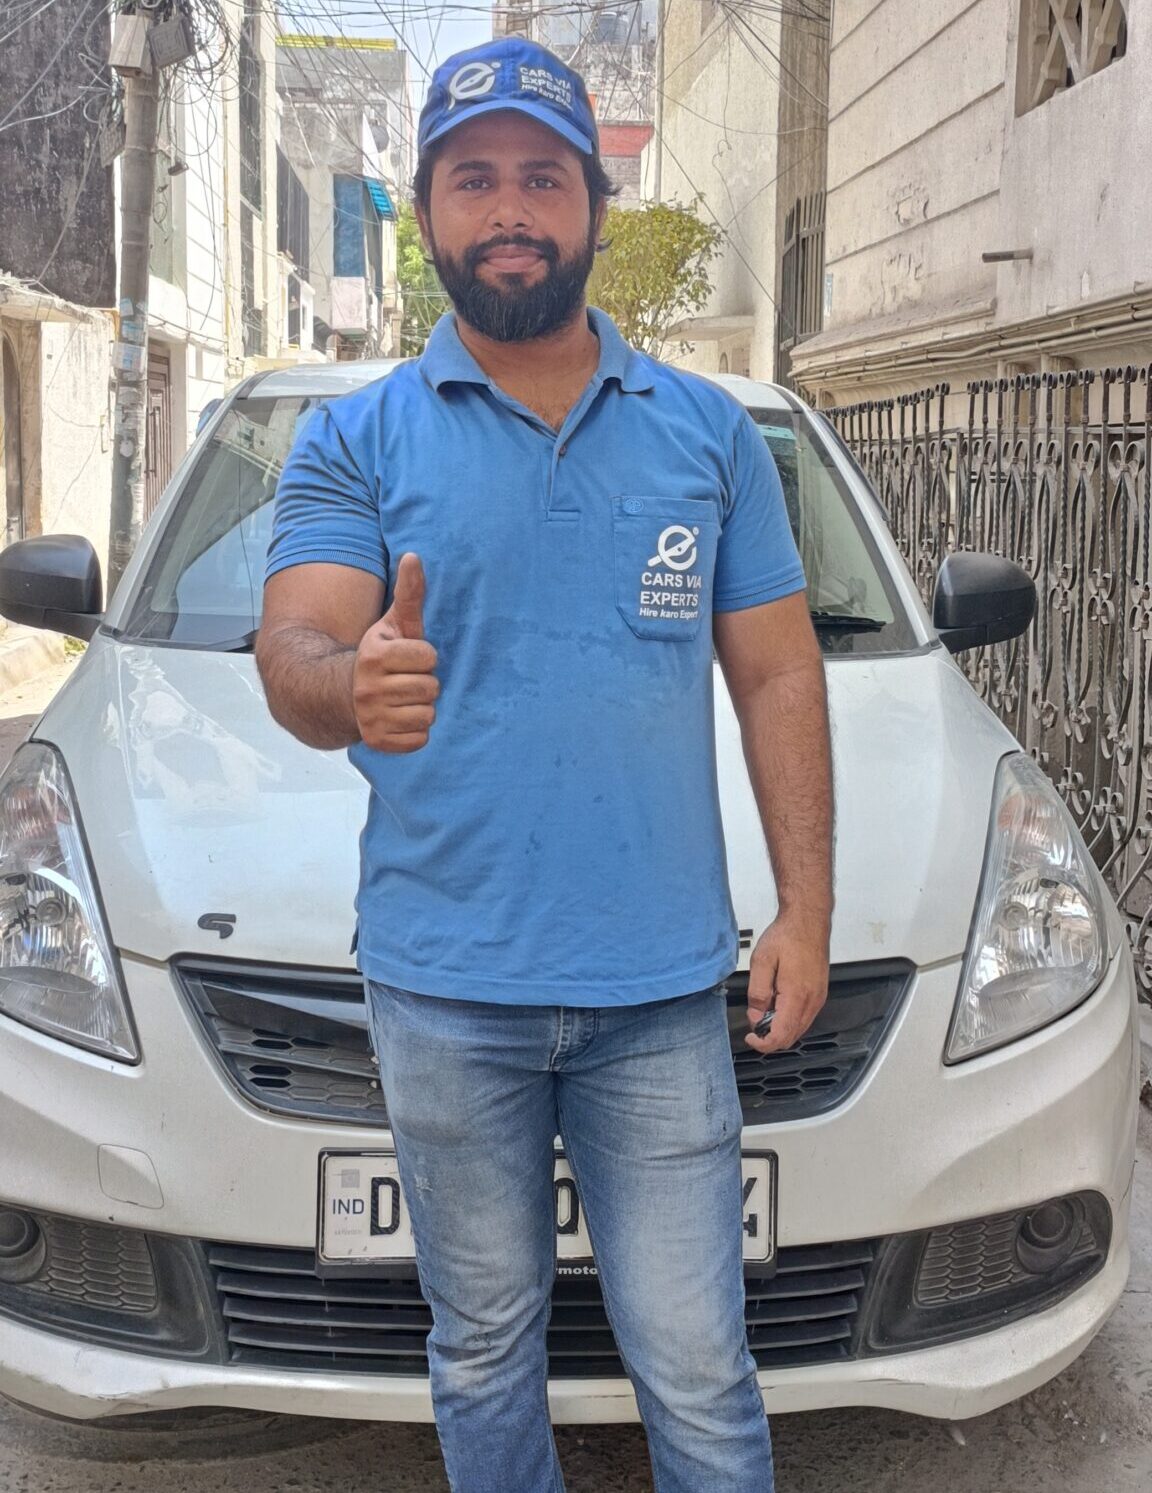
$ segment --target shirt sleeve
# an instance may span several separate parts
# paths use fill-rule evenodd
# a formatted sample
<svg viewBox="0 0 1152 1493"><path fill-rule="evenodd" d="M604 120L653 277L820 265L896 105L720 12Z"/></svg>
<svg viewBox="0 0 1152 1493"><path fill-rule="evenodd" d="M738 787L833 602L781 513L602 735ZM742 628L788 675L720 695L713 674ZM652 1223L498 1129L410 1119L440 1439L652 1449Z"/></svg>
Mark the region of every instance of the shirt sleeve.
<svg viewBox="0 0 1152 1493"><path fill-rule="evenodd" d="M802 590L806 583L802 563L790 526L779 474L773 457L750 417L743 412L735 430L733 454L733 477L718 548L713 595L713 611L736 611L772 601Z"/></svg>
<svg viewBox="0 0 1152 1493"><path fill-rule="evenodd" d="M322 405L306 422L288 455L277 486L272 531L267 558L266 579L289 567L310 563L335 563L367 571L388 583L388 553L383 538L378 498L356 461L331 411Z"/></svg>

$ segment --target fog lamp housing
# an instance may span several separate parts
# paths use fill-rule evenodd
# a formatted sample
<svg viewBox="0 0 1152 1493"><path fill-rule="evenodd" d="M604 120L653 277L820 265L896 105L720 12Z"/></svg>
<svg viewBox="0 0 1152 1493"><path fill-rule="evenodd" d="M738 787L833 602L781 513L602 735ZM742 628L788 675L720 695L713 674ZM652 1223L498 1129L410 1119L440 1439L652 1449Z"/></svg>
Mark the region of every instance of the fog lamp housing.
<svg viewBox="0 0 1152 1493"><path fill-rule="evenodd" d="M1080 1244L1085 1218L1084 1204L1079 1197L1071 1196L1048 1201L1029 1211L1021 1220L1015 1243L1015 1253L1021 1265L1033 1275L1044 1275L1053 1272L1069 1258Z"/></svg>
<svg viewBox="0 0 1152 1493"><path fill-rule="evenodd" d="M43 1268L46 1257L46 1242L39 1225L33 1216L23 1211L4 1207L0 1209L0 1283L23 1284L35 1279Z"/></svg>
<svg viewBox="0 0 1152 1493"><path fill-rule="evenodd" d="M1113 1223L1110 1205L1101 1193L1086 1191L1033 1203L1008 1212L967 1219L915 1233L892 1236L880 1250L870 1290L870 1308L864 1337L869 1352L887 1352L956 1340L996 1328L1044 1310L1083 1286L1105 1266L1111 1243Z"/></svg>

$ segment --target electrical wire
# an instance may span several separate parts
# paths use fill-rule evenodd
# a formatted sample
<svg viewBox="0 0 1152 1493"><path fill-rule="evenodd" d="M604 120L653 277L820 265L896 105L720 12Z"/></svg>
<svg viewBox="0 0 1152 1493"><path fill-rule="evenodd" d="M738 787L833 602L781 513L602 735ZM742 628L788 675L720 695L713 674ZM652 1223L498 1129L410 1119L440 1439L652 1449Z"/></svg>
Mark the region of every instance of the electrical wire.
<svg viewBox="0 0 1152 1493"><path fill-rule="evenodd" d="M373 164L364 160L362 141L356 136L334 102L323 98L323 86L326 71L330 77L334 67L334 58L327 54L322 65L318 54L315 59L308 58L308 48L294 48L294 59L303 74L309 76L315 85L310 98L300 101L318 109L365 165ZM369 84L373 92L367 93L362 83L359 89L354 89L351 102L369 116L380 111L381 105L389 101L390 96L381 81L372 74L353 45L340 50L341 72L342 81L347 84L357 82L356 73ZM288 101L299 124L301 116L291 89L281 89L281 96ZM402 141L404 160L410 160L411 136ZM397 191L402 183L390 183ZM301 123L301 134L307 135ZM289 34L280 29L280 36ZM366 171L361 174L376 174Z"/></svg>
<svg viewBox="0 0 1152 1493"><path fill-rule="evenodd" d="M70 26L46 65L0 119L0 132L50 118L72 107L94 90L94 84L83 84L75 98L60 109L14 118L21 106L31 98L50 76L60 58L72 42L78 27L86 21L85 36L98 10L103 14L104 0L84 0ZM92 70L87 54L79 44L74 44L73 50L82 62Z"/></svg>
<svg viewBox="0 0 1152 1493"><path fill-rule="evenodd" d="M655 133L659 148L666 151L693 193L695 201L699 203L724 241L736 256L756 284L775 313L780 316L794 335L795 329L790 318L760 277L757 271L733 236L731 226L737 217L746 210L754 198L745 203L726 223L722 222L713 209L706 195L693 179L690 173L669 142L665 133L657 127ZM755 196L759 197L772 182L762 183Z"/></svg>
<svg viewBox="0 0 1152 1493"><path fill-rule="evenodd" d="M745 38L749 37L761 46L767 55L776 65L778 71L775 77L764 64L764 71L776 81L782 93L787 93L783 81L784 74L788 76L819 109L826 110L828 101L817 96L792 69L786 66L781 57L739 10L733 0L717 0L721 7L732 23L739 31L754 60L756 55ZM794 101L799 102L799 95L790 94Z"/></svg>

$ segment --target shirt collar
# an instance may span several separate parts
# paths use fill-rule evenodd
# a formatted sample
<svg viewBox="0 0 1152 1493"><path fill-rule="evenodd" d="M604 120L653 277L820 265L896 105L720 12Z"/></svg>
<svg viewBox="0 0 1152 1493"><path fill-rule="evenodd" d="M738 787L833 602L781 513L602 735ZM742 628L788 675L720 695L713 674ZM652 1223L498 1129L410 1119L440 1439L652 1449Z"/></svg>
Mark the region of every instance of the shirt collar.
<svg viewBox="0 0 1152 1493"><path fill-rule="evenodd" d="M653 389L655 381L648 361L628 345L610 317L600 309L593 307L588 309L590 322L600 341L600 359L597 372L602 380L615 378L624 392L645 392Z"/></svg>
<svg viewBox="0 0 1152 1493"><path fill-rule="evenodd" d="M460 340L454 314L448 311L433 327L419 361L422 375L436 392L446 383L455 382L489 385L490 380ZM654 387L654 380L647 360L628 346L610 318L598 308L589 308L589 320L600 342L600 356L596 376L602 381L615 378L623 391L628 393L648 391Z"/></svg>

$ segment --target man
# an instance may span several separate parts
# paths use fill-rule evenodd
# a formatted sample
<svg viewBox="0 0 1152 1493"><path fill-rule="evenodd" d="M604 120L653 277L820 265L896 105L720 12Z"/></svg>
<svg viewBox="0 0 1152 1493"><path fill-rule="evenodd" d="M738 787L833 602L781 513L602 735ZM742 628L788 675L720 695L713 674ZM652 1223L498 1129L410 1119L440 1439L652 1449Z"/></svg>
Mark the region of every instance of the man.
<svg viewBox="0 0 1152 1493"><path fill-rule="evenodd" d="M317 748L345 747L372 787L358 902L358 954L423 1287L435 1321L428 1342L432 1397L451 1486L460 1493L543 1493L563 1486L548 1418L545 1340L555 1268L554 1141L560 1135L585 1210L608 1314L647 1430L659 1493L770 1493L772 1449L743 1319L741 1124L721 987L738 953L717 804L712 707L713 643L734 701L776 877L780 912L752 954L748 1021L776 1012L770 1035L745 1038L760 1053L795 1043L825 1000L831 899L831 790L823 673L775 468L751 420L719 388L638 356L583 298L611 189L600 166L595 122L582 79L536 44L509 38L454 57L436 72L420 122L416 204L423 239L454 304L417 362L315 414L281 477L257 659L275 717Z"/></svg>

